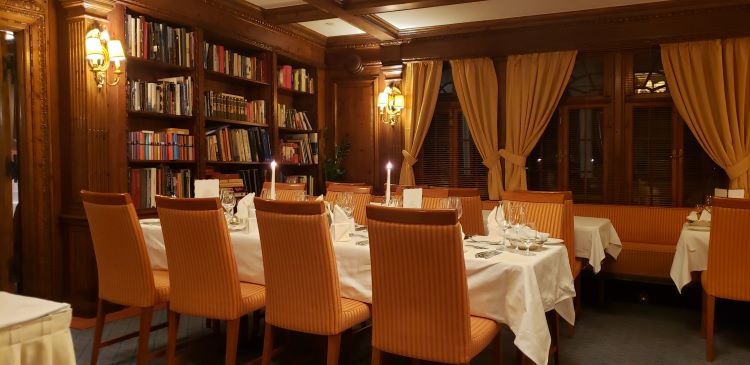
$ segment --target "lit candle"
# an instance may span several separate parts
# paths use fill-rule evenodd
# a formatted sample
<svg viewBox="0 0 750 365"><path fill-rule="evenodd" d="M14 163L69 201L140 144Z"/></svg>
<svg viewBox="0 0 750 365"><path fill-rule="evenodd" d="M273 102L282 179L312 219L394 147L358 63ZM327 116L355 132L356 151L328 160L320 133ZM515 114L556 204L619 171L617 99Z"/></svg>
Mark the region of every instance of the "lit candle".
<svg viewBox="0 0 750 365"><path fill-rule="evenodd" d="M391 173L392 165L390 161L389 161L386 166L387 170L386 193L385 202L386 206L390 206L391 188Z"/></svg>
<svg viewBox="0 0 750 365"><path fill-rule="evenodd" d="M276 185L275 187L276 180L275 175L275 171L277 164L275 160L273 160L270 165L271 167L271 182L270 199L275 201L276 197Z"/></svg>

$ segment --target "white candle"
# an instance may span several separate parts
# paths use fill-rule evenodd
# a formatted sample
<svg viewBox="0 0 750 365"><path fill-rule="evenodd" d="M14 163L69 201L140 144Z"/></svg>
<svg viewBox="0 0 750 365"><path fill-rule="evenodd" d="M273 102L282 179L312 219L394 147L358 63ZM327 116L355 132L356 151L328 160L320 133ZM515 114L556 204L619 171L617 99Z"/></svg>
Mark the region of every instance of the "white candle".
<svg viewBox="0 0 750 365"><path fill-rule="evenodd" d="M387 170L386 192L385 202L386 206L389 206L390 202L391 192L391 173L392 165L390 161L389 161L386 166Z"/></svg>
<svg viewBox="0 0 750 365"><path fill-rule="evenodd" d="M276 187L275 185L276 181L275 174L275 170L277 165L277 164L275 160L270 163L271 168L271 182L270 199L275 201L276 197Z"/></svg>

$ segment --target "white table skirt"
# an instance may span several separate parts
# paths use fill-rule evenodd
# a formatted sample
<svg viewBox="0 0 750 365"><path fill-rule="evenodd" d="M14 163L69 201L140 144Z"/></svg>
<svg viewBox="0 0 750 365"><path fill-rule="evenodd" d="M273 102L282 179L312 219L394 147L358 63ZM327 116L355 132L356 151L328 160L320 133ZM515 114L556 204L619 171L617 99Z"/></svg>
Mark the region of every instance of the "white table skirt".
<svg viewBox="0 0 750 365"><path fill-rule="evenodd" d="M490 259L478 259L473 256L482 250L466 247L466 268L471 314L492 319L498 322L507 324L516 335L515 345L536 364L547 364L551 338L545 316L546 311L555 310L569 323L574 324L575 316L572 299L576 295L565 246L547 246L544 251L528 257L513 253L505 252ZM372 301L370 258L368 246L359 246L354 243L364 238L353 237L351 241L334 243L342 296L368 303ZM240 280L264 285L264 278L259 233L230 232L236 258ZM152 264L155 269L167 269L167 263L161 228L157 225L143 224L143 230ZM482 243L471 243L478 246L489 246Z"/></svg>
<svg viewBox="0 0 750 365"><path fill-rule="evenodd" d="M707 270L708 252L710 232L689 229L687 224L684 224L679 239L676 246L675 254L671 268L670 275L680 293L684 286L690 283L692 279L691 272L696 271L703 271Z"/></svg>
<svg viewBox="0 0 750 365"><path fill-rule="evenodd" d="M72 365L76 364L75 352L69 327L72 316L72 310L68 304L54 302L0 292L0 364L7 365Z"/></svg>
<svg viewBox="0 0 750 365"><path fill-rule="evenodd" d="M601 264L605 258L605 252L616 259L622 249L622 245L618 235L610 220L606 218L582 217L574 216L575 244L576 257L587 259L589 263L593 268L594 273L598 273L601 269Z"/></svg>

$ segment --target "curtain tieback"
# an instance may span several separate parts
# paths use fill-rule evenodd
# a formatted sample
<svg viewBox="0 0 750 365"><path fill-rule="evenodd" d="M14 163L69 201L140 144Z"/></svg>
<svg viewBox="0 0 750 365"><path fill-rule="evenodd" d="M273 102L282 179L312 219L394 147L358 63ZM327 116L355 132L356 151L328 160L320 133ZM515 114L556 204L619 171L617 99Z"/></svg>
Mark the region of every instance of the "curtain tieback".
<svg viewBox="0 0 750 365"><path fill-rule="evenodd" d="M526 157L524 156L515 154L505 149L501 149L500 151L499 149L499 155L501 156L511 163L520 167L525 167L526 163Z"/></svg>
<svg viewBox="0 0 750 365"><path fill-rule="evenodd" d="M733 165L726 168L725 170L730 180L737 178L746 173L750 168L750 154L748 154L738 162Z"/></svg>
<svg viewBox="0 0 750 365"><path fill-rule="evenodd" d="M408 151L404 150L402 150L402 154L404 158L404 162L410 166L413 166L417 161L417 159L412 156Z"/></svg>

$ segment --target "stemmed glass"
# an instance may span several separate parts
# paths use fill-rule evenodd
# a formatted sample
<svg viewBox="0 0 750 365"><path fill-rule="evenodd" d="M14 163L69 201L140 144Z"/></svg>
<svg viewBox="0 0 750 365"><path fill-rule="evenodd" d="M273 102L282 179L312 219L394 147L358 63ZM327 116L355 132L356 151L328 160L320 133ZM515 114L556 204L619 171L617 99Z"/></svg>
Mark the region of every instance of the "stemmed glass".
<svg viewBox="0 0 750 365"><path fill-rule="evenodd" d="M513 228L515 235L516 242L522 240L523 227L527 224L526 218L526 214L524 206L520 204L516 204L514 208L514 222ZM518 245L516 245L516 249L518 249Z"/></svg>
<svg viewBox="0 0 750 365"><path fill-rule="evenodd" d="M460 219L462 214L462 202L460 198L461 197L452 196L448 198L448 208L451 209L455 209L457 214L457 218Z"/></svg>
<svg viewBox="0 0 750 365"><path fill-rule="evenodd" d="M227 218L228 222L233 222L234 218L234 207L236 203L234 192L232 189L223 189L220 194L222 207L224 208Z"/></svg>
<svg viewBox="0 0 750 365"><path fill-rule="evenodd" d="M345 192L338 195L337 200L337 205L341 207L344 212L349 219L353 218L353 213L354 209L353 202L353 197L351 192Z"/></svg>
<svg viewBox="0 0 750 365"><path fill-rule="evenodd" d="M537 231L534 222L528 221L525 226L529 229L525 233L523 237L523 241L526 251L521 253L526 256L533 256L534 254L529 251L532 244L537 241L538 232Z"/></svg>
<svg viewBox="0 0 750 365"><path fill-rule="evenodd" d="M507 233L513 226L514 220L513 213L514 215L513 203L509 201L504 203L501 200L499 203L499 209L503 209L503 221L498 223L502 224L504 244L507 248L510 244Z"/></svg>

